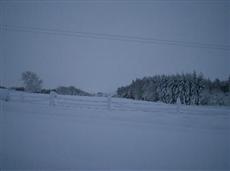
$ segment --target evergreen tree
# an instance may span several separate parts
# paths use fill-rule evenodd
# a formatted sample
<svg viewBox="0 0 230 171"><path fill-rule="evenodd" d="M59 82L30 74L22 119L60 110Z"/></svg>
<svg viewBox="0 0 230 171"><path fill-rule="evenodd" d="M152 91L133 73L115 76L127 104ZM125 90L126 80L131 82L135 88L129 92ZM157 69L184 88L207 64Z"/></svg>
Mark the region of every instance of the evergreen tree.
<svg viewBox="0 0 230 171"><path fill-rule="evenodd" d="M165 103L170 103L175 104L179 97L182 104L190 105L218 104L229 104L230 100L230 78L226 81L221 81L217 79L213 81L205 78L202 74L198 74L194 71L193 73L182 74L172 75L158 75L151 77L144 77L143 79L139 79L133 80L131 84L127 86L118 88L117 93L120 97L130 98L138 100L157 101L161 101Z"/></svg>

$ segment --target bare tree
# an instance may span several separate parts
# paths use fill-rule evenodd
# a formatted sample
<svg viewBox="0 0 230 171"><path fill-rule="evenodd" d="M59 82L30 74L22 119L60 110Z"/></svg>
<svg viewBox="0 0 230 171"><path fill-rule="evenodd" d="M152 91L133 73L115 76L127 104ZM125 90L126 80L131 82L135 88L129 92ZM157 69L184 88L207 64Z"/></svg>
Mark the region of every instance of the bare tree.
<svg viewBox="0 0 230 171"><path fill-rule="evenodd" d="M25 88L25 91L30 92L40 92L42 87L42 80L38 77L36 73L29 71L25 71L27 72L23 72L22 75L22 80L24 84Z"/></svg>

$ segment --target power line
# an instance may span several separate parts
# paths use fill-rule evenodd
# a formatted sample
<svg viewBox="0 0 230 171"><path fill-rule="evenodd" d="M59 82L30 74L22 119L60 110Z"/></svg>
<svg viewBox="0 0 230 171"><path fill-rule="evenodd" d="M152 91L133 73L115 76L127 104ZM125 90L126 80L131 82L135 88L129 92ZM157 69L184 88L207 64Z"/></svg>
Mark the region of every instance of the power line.
<svg viewBox="0 0 230 171"><path fill-rule="evenodd" d="M191 0L171 0L0 0L0 3L136 3L140 4L147 3L153 3L158 2L162 3L162 2L166 3L170 2L171 3L176 3L180 2L185 3L207 3L205 4L212 3L225 3L229 1L227 0Z"/></svg>
<svg viewBox="0 0 230 171"><path fill-rule="evenodd" d="M99 33L89 32L74 31L57 29L43 28L35 27L21 26L2 24L0 24L1 30L4 31L10 31L25 32L38 33L51 35L64 36L74 37L87 38L95 39L119 41L128 42L132 42L150 44L158 44L167 45L180 46L198 48L203 48L221 50L225 50L229 51L230 49L230 45L219 44L209 43L192 42L184 41L172 40L164 39L150 38L135 36L124 35L112 34Z"/></svg>

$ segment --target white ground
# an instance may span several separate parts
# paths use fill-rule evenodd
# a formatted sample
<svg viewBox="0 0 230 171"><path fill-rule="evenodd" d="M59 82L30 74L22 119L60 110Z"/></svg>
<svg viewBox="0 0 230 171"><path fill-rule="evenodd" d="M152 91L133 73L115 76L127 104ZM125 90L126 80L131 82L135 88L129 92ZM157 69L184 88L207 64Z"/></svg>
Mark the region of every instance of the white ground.
<svg viewBox="0 0 230 171"><path fill-rule="evenodd" d="M8 102L1 102L1 146L0 167L6 169L80 169L116 170L121 169L126 170L143 169L157 170L161 169L168 170L172 169L181 170L202 170L206 169L211 170L230 170L230 109L226 107L211 107L181 106L178 112L177 106L158 103L142 102L116 98L112 98L111 110L107 110L107 99L103 97L83 97L59 96L55 106L49 106L49 98L47 95L27 94L21 94L17 92L11 92L11 100Z"/></svg>

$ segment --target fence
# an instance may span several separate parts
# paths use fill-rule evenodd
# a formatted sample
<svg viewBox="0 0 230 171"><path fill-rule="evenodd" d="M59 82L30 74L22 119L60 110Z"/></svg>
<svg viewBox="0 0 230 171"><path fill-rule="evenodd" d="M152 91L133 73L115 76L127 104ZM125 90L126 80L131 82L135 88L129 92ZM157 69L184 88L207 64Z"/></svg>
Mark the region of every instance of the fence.
<svg viewBox="0 0 230 171"><path fill-rule="evenodd" d="M211 107L192 106L176 105L159 103L140 101L119 98L105 97L95 97L79 96L57 95L56 93L47 95L43 94L37 94L21 92L13 91L9 91L9 100L15 102L27 103L45 105L52 107L56 107L77 108L85 109L104 110L130 111L154 113L187 114L197 115L205 113L205 114L210 116L217 113L218 109L219 108ZM222 108L220 114L225 114L229 112L229 108Z"/></svg>

